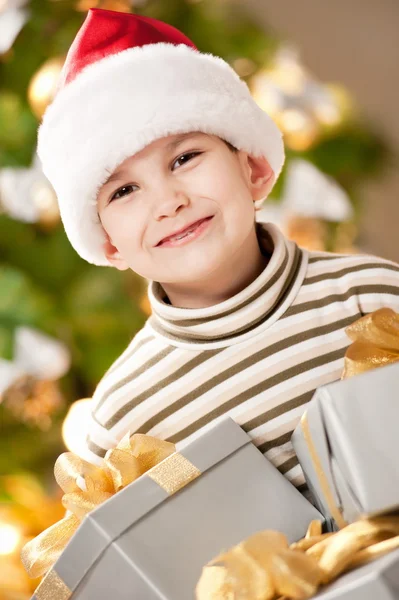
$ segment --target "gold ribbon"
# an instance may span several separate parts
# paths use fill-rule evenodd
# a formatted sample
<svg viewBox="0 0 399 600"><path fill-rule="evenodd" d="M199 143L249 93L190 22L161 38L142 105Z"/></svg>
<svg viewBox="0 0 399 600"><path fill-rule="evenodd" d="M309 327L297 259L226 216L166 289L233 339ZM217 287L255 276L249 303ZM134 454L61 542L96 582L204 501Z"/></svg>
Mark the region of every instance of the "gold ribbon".
<svg viewBox="0 0 399 600"><path fill-rule="evenodd" d="M98 467L87 462L71 452L65 452L58 457L54 469L55 479L64 492L61 503L70 513L27 543L22 549L21 558L25 569L30 577L40 577L52 567L77 529L84 516L120 490L165 459L175 454L175 445L143 434L134 434L131 438L128 432L115 448L108 450L105 456L103 467ZM185 484L200 473L190 472L185 478ZM157 483L162 486L163 482L159 477ZM192 465L182 457L184 464ZM53 570L51 578L58 577ZM168 484L173 475L169 472Z"/></svg>
<svg viewBox="0 0 399 600"><path fill-rule="evenodd" d="M345 379L372 369L399 361L399 314L389 308L382 308L372 313L368 314L346 327L345 332L353 342L347 349L344 360L344 368L341 379Z"/></svg>
<svg viewBox="0 0 399 600"><path fill-rule="evenodd" d="M307 415L306 411L302 417L300 423L305 441L308 448L310 457L312 461L319 484L321 490L328 506L331 515L334 519L338 527L341 529L347 525L347 523L343 517L340 509L337 505L327 477L323 469L321 461L318 454L310 432Z"/></svg>
<svg viewBox="0 0 399 600"><path fill-rule="evenodd" d="M320 587L336 579L340 574L377 558L399 547L399 517L396 513L388 516L360 519L335 533L321 534L321 521L314 521L310 524L306 536L299 541L289 546L287 538L281 533L269 530L256 533L237 545L213 559L203 569L195 590L197 600L224 600L235 598L242 600L263 600L304 599L313 597Z"/></svg>

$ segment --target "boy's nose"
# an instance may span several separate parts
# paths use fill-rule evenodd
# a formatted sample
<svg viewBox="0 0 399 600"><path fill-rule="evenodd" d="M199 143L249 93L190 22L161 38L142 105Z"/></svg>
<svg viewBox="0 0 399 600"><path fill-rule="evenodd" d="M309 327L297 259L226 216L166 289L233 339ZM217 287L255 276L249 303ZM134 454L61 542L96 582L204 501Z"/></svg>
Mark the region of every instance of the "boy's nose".
<svg viewBox="0 0 399 600"><path fill-rule="evenodd" d="M188 195L182 192L176 192L170 191L160 195L160 198L154 198L154 217L157 221L166 217L174 217L177 213L190 204L190 199Z"/></svg>

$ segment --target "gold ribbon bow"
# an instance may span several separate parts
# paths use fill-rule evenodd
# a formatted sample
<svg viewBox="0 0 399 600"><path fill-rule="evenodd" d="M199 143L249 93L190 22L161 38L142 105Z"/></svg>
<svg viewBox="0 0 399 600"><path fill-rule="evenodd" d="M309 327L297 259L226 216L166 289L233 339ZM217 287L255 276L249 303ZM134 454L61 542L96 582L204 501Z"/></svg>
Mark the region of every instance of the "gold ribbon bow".
<svg viewBox="0 0 399 600"><path fill-rule="evenodd" d="M321 521L312 521L304 538L289 546L287 539L282 533L269 530L256 533L232 548L218 556L205 566L196 587L196 600L226 600L230 598L238 598L242 600L298 600L312 598L320 586L330 582L342 573L375 559L390 551L399 547L399 517L396 513L388 516L360 519L337 532L321 534Z"/></svg>
<svg viewBox="0 0 399 600"><path fill-rule="evenodd" d="M64 492L61 503L71 513L28 542L22 549L21 558L25 569L30 577L40 577L48 571L56 561L81 522L84 516L120 490L175 452L175 445L143 434L134 434L131 438L128 432L115 448L108 450L105 456L103 467L98 467L87 462L71 452L65 452L58 457L54 467L55 479Z"/></svg>
<svg viewBox="0 0 399 600"><path fill-rule="evenodd" d="M359 319L345 329L347 334L353 342L348 348L345 355L344 364L344 368L341 379L347 378L375 368L399 361L399 314L389 308L382 308Z"/></svg>

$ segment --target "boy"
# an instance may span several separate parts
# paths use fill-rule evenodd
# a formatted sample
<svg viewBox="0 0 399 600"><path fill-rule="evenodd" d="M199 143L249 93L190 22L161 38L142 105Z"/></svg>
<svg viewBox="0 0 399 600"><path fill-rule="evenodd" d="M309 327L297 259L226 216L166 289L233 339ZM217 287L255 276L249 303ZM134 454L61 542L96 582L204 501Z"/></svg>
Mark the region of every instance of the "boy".
<svg viewBox="0 0 399 600"><path fill-rule="evenodd" d="M344 328L366 313L387 305L399 312L399 266L381 258L306 251L284 237L274 224L256 222L254 206L268 195L285 162L281 134L272 120L255 104L246 85L222 59L201 52L179 31L154 19L92 8L69 51L55 99L45 114L39 132L38 151L45 173L56 189L65 230L77 252L90 263L132 270L149 280L148 295L153 313L101 380L94 392L85 459L100 465L107 448L114 447L127 431L146 433L178 444L199 435L227 414L240 424L267 458L303 493L307 486L289 439L316 387L341 378L344 354L350 342Z"/></svg>

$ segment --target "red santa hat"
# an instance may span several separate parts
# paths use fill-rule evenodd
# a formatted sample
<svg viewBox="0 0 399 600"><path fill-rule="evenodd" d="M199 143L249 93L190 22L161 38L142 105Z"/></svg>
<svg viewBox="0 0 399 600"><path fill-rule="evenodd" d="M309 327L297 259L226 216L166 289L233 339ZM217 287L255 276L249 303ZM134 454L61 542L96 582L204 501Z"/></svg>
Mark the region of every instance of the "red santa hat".
<svg viewBox="0 0 399 600"><path fill-rule="evenodd" d="M96 199L98 191L111 172L128 157L133 155L155 140L168 135L196 131L212 134L255 156L265 156L273 169L276 181L284 162L282 135L272 119L255 103L246 84L222 58L199 51L185 35L170 25L148 17L91 8L68 53L53 102L48 106L38 131L38 153L44 173L55 189L66 234L80 256L92 264L109 266L103 247L105 235L97 214Z"/></svg>

